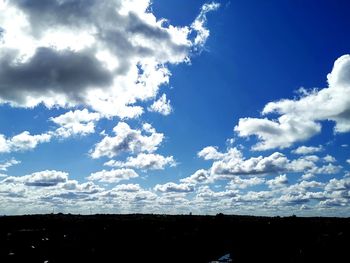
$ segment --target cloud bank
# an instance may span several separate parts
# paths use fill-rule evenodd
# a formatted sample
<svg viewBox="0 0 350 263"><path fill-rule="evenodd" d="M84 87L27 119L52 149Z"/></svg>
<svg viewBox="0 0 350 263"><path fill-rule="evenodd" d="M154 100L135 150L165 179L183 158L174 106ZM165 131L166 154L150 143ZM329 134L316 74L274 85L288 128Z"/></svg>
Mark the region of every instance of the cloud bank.
<svg viewBox="0 0 350 263"><path fill-rule="evenodd" d="M194 50L202 50L209 35L209 31L205 26L207 13L218 8L219 4L207 4L202 7L199 15L190 26L178 27L172 25L164 19L157 19L150 10L151 0L112 0L100 1L64 0L26 1L18 0L10 1L0 0L0 8L1 39L0 44L0 103L18 107L30 108L42 104L50 108L55 106L69 108L80 106L87 107L107 117L116 116L123 118L132 118L141 115L144 110L138 103L155 99L161 86L168 83L170 75L167 65L189 62ZM166 115L171 112L170 104L164 95L150 107L150 110Z"/></svg>

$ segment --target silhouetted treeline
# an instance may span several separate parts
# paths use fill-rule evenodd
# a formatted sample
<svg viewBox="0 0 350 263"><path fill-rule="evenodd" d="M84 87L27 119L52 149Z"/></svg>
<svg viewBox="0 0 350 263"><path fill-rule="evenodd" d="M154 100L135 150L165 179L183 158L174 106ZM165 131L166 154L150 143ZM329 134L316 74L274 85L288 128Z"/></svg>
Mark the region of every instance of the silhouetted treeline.
<svg viewBox="0 0 350 263"><path fill-rule="evenodd" d="M90 216L54 214L50 215L14 216L0 217L0 262L107 262L203 262L207 263L217 259L225 254L230 253L234 262L277 262L281 263L294 262L347 262L350 243L350 218L317 218L230 216L219 214L215 216L173 215L91 215Z"/></svg>

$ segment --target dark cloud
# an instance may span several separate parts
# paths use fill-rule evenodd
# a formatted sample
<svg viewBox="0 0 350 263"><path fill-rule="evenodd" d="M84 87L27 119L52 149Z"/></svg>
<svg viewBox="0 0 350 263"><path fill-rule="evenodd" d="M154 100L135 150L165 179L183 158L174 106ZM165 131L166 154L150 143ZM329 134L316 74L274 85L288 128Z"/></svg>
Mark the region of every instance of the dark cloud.
<svg viewBox="0 0 350 263"><path fill-rule="evenodd" d="M53 26L85 26L89 21L97 5L100 1L91 0L64 0L60 1L54 0L11 0L11 4L16 6L25 13L29 20L31 25L32 33L35 35L40 36L42 31L43 30ZM116 3L121 1L112 1ZM111 2L109 1L101 1L102 2Z"/></svg>
<svg viewBox="0 0 350 263"><path fill-rule="evenodd" d="M9 55L0 61L1 68L0 73L0 96L2 99L16 103L24 103L28 95L32 96L35 95L39 97L49 93L61 94L67 96L74 101L82 101L82 91L92 86L106 86L111 84L112 80L112 75L106 70L103 67L99 61L87 51L77 53L73 51L69 50L58 51L50 48L39 48L31 59L23 63L14 63Z"/></svg>

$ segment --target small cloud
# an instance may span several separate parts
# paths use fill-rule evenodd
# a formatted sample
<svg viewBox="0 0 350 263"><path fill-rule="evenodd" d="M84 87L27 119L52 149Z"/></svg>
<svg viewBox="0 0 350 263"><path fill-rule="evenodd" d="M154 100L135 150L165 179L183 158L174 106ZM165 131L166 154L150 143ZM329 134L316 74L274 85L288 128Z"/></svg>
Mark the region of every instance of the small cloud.
<svg viewBox="0 0 350 263"><path fill-rule="evenodd" d="M309 180L315 177L316 176L312 173L306 173L302 175L300 180L302 181L303 180Z"/></svg>
<svg viewBox="0 0 350 263"><path fill-rule="evenodd" d="M278 188L285 187L289 182L287 177L285 173L284 175L280 175L276 177L273 179L269 180L266 182L267 184L270 188Z"/></svg>
<svg viewBox="0 0 350 263"><path fill-rule="evenodd" d="M191 29L197 33L197 34L194 40L193 45L194 49L199 51L203 48L206 41L210 34L209 30L205 27L205 25L207 21L207 13L213 11L217 10L220 6L220 4L215 2L211 2L213 3L208 3L203 5L200 13L194 21L191 26Z"/></svg>
<svg viewBox="0 0 350 263"><path fill-rule="evenodd" d="M167 100L166 95L167 94L163 94L162 96L149 107L148 108L149 111L152 112L157 112L163 115L168 115L173 111L172 107L170 103L170 100Z"/></svg>
<svg viewBox="0 0 350 263"><path fill-rule="evenodd" d="M157 150L164 137L163 133L158 133L152 128L148 128L149 135L143 135L141 130L136 129L132 129L126 122L120 122L113 128L113 132L117 135L113 136L106 136L99 142L95 146L90 152L91 157L95 159L100 158L104 156L111 158L116 156L122 153L137 153L144 152L151 153Z"/></svg>
<svg viewBox="0 0 350 263"><path fill-rule="evenodd" d="M10 138L6 138L4 135L0 134L0 153L9 153L14 152L31 150L37 147L38 144L48 142L50 141L52 137L51 133L47 133L35 135L31 135L28 131L25 131L21 133L14 136Z"/></svg>
<svg viewBox="0 0 350 263"><path fill-rule="evenodd" d="M224 157L224 154L218 151L217 148L218 147L211 146L207 146L197 153L197 156L204 159L205 160L216 160L220 159Z"/></svg>
<svg viewBox="0 0 350 263"><path fill-rule="evenodd" d="M191 184L196 185L194 184L202 183L207 181L209 177L209 173L207 170L201 169L199 171L198 169L195 173L188 177L180 179L180 182L183 183L187 184Z"/></svg>
<svg viewBox="0 0 350 263"><path fill-rule="evenodd" d="M117 183L123 180L131 180L129 179L135 178L139 176L134 170L130 169L114 169L109 171L105 170L99 171L91 174L87 179L91 181L97 181L105 183Z"/></svg>
<svg viewBox="0 0 350 263"><path fill-rule="evenodd" d="M303 155L312 154L314 153L323 151L323 147L320 145L316 147L312 146L301 146L296 149L292 151L292 153L297 154Z"/></svg>
<svg viewBox="0 0 350 263"><path fill-rule="evenodd" d="M59 184L59 183L63 183L67 182L68 178L68 173L60 171L52 170L46 170L38 172L37 172L27 175L16 177L12 176L4 179L3 183L16 183L23 184L27 186L46 187L55 186Z"/></svg>
<svg viewBox="0 0 350 263"><path fill-rule="evenodd" d="M66 113L59 116L50 118L51 121L60 126L52 133L56 136L66 138L75 135L85 135L90 134L95 132L95 122L99 120L101 117L99 113L91 113L86 109L78 110L66 112Z"/></svg>
<svg viewBox="0 0 350 263"><path fill-rule="evenodd" d="M13 166L21 163L22 162L15 160L17 159L12 159L3 163L0 163L0 171L7 171L7 169Z"/></svg>
<svg viewBox="0 0 350 263"><path fill-rule="evenodd" d="M180 184L170 182L162 185L161 184L157 184L154 188L155 191L158 191L164 193L187 193L192 192L194 191L194 187L192 185L184 183Z"/></svg>
<svg viewBox="0 0 350 263"><path fill-rule="evenodd" d="M330 155L326 155L323 159L325 162L332 163L336 162L336 161L335 157L334 157Z"/></svg>
<svg viewBox="0 0 350 263"><path fill-rule="evenodd" d="M104 165L114 167L132 168L136 169L147 170L161 170L165 169L166 166L176 166L176 163L173 157L173 156L164 157L164 156L158 154L154 154L140 153L135 157L129 156L125 162L111 160L105 163Z"/></svg>

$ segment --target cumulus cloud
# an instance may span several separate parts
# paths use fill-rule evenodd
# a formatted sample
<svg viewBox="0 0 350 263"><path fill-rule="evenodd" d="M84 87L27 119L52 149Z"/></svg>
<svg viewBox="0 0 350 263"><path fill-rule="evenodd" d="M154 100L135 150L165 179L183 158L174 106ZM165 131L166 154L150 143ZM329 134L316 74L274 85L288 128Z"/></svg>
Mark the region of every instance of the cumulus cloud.
<svg viewBox="0 0 350 263"><path fill-rule="evenodd" d="M312 154L318 152L323 151L323 147L320 145L316 147L312 146L301 146L296 149L291 152L293 153L303 155Z"/></svg>
<svg viewBox="0 0 350 263"><path fill-rule="evenodd" d="M266 182L267 184L270 188L276 188L285 187L289 182L286 174L282 175L280 175L276 177L273 179L269 180Z"/></svg>
<svg viewBox="0 0 350 263"><path fill-rule="evenodd" d="M349 191L350 189L350 178L346 178L338 179L334 178L330 180L325 187L325 190L329 192L338 191Z"/></svg>
<svg viewBox="0 0 350 263"><path fill-rule="evenodd" d="M151 153L157 150L159 145L163 140L164 135L161 133L157 133L150 125L146 125L147 129L144 131L150 135L142 135L142 130L132 129L130 127L126 122L120 122L113 128L113 132L117 135L113 137L106 136L98 143L95 146L90 152L92 158L99 158L105 156L111 158L116 156L123 152L130 153L137 153L144 152Z"/></svg>
<svg viewBox="0 0 350 263"><path fill-rule="evenodd" d="M161 184L157 184L154 188L155 191L157 191L165 193L187 193L192 192L194 191L194 187L192 185L184 183L180 184L169 182L170 183Z"/></svg>
<svg viewBox="0 0 350 263"><path fill-rule="evenodd" d="M207 12L218 9L218 4L205 4L191 26L177 27L162 19L158 21L149 8L151 2L147 0L129 0L87 1L77 0L27 1L15 0L13 1L1 1L0 10L1 29L0 34L0 103L7 103L16 107L33 107L42 103L48 107L66 107L86 106L106 116L118 116L122 118L132 118L141 115L144 109L136 103L155 99L162 84L168 84L170 73L166 65L188 62L193 51L203 48L210 31L205 27ZM167 100L161 112L166 114L169 106Z"/></svg>
<svg viewBox="0 0 350 263"><path fill-rule="evenodd" d="M214 191L208 186L203 186L199 188L197 192L197 197L208 201L215 201L224 198L231 198L237 196L238 192L237 190L231 190L231 189L223 191L217 191L219 192Z"/></svg>
<svg viewBox="0 0 350 263"><path fill-rule="evenodd" d="M124 205L129 206L128 209L131 209L130 205L136 205L139 210L147 204L147 202L154 206L157 199L157 195L150 191L146 190L142 188L137 184L121 184L116 186L110 190L105 191L102 195L104 202L113 202L113 203L117 202Z"/></svg>
<svg viewBox="0 0 350 263"><path fill-rule="evenodd" d="M314 181L301 181L301 182L287 186L282 187L278 188L274 188L274 198L270 202L270 206L299 206L308 203L313 200L317 202L327 199L326 195L323 191L325 184L320 182Z"/></svg>
<svg viewBox="0 0 350 263"><path fill-rule="evenodd" d="M346 163L350 164L350 159L349 159L345 161L348 162Z"/></svg>
<svg viewBox="0 0 350 263"><path fill-rule="evenodd" d="M249 187L260 185L264 183L266 179L258 177L254 177L246 179L243 179L238 176L237 176L233 178L232 178L228 184L226 188L229 189L245 189Z"/></svg>
<svg viewBox="0 0 350 263"><path fill-rule="evenodd" d="M160 98L153 103L149 108L148 106L148 110L152 112L157 112L163 115L169 115L172 111L173 110L170 103L170 100L167 100L166 94L163 94Z"/></svg>
<svg viewBox="0 0 350 263"><path fill-rule="evenodd" d="M59 116L50 118L51 121L60 126L60 127L55 130L54 134L59 137L67 138L73 135L86 135L95 132L95 122L100 119L100 114L96 113L91 113L86 109L82 110L69 111Z"/></svg>
<svg viewBox="0 0 350 263"><path fill-rule="evenodd" d="M113 188L115 191L128 192L137 192L141 191L142 188L141 188L139 184L120 184L122 185L118 185Z"/></svg>
<svg viewBox="0 0 350 263"><path fill-rule="evenodd" d="M224 153L218 151L215 147L210 146L205 148L197 154L205 160L213 160L210 170L209 182L210 181L221 179L231 179L238 175L244 175L249 176L262 174L261 175L292 172L295 173L304 173L310 178L317 174L338 174L342 168L342 166L331 163L324 165L320 165L319 163L321 159L317 156L313 155L305 155L295 159L291 159L279 152L275 152L267 156L262 156L246 158L243 155L241 151L236 148L230 148Z"/></svg>
<svg viewBox="0 0 350 263"><path fill-rule="evenodd" d="M191 184L195 185L196 184L205 182L208 180L209 176L210 175L208 171L203 169L199 169L201 170L197 170L195 173L188 177L180 179L180 182L183 183L187 184Z"/></svg>
<svg viewBox="0 0 350 263"><path fill-rule="evenodd" d="M215 161L212 166L211 171L213 174L222 175L253 175L260 174L277 173L283 171L287 169L288 160L282 153L276 152L266 157L261 156L257 157L253 157L246 160L242 158L224 158L223 160Z"/></svg>
<svg viewBox="0 0 350 263"><path fill-rule="evenodd" d="M322 167L315 167L311 169L310 170L309 172L317 174L335 174L339 173L342 168L342 166L338 165L334 165L330 163L329 164L321 166Z"/></svg>
<svg viewBox="0 0 350 263"><path fill-rule="evenodd" d="M114 169L109 171L105 170L99 171L91 174L91 175L87 177L88 180L93 181L97 181L105 183L117 183L123 180L129 180L133 178L135 178L139 176L134 170L130 169Z"/></svg>
<svg viewBox="0 0 350 263"><path fill-rule="evenodd" d="M52 136L50 133L47 133L35 135L31 135L28 131L25 131L21 133L14 136L10 138L6 138L3 134L0 134L0 153L7 153L19 151L24 151L34 149L38 144L48 142L51 140Z"/></svg>
<svg viewBox="0 0 350 263"><path fill-rule="evenodd" d="M312 173L306 173L302 175L300 179L301 180L306 181L304 180L309 180L315 177L316 176Z"/></svg>
<svg viewBox="0 0 350 263"><path fill-rule="evenodd" d="M140 153L135 157L129 156L125 162L111 160L105 163L104 165L114 167L118 167L131 168L145 170L161 170L165 169L166 166L175 166L176 164L175 160L174 160L173 156L164 157L164 156L158 154L154 154Z"/></svg>
<svg viewBox="0 0 350 263"><path fill-rule="evenodd" d="M266 150L276 148L284 148L292 146L295 142L305 141L321 131L321 122L328 120L335 122L334 132L339 133L350 132L350 81L349 77L350 67L350 55L344 55L336 60L333 69L327 76L328 82L328 87L323 89L310 91L302 90L301 98L293 100L285 99L279 101L267 103L262 112L263 115L272 114L279 114L278 120L272 120L265 118L242 118L234 129L240 137L248 137L254 135L258 137L258 143L251 148L254 150Z"/></svg>
<svg viewBox="0 0 350 263"><path fill-rule="evenodd" d="M298 141L304 141L321 131L321 125L312 121L306 120L302 120L297 117L290 118L290 116L283 115L276 121L265 118L261 119L257 118L241 118L237 126L235 126L234 131L237 132L240 137L248 137L252 135L256 135L260 142L253 146L251 150L266 150L276 148L285 148L289 147Z"/></svg>
<svg viewBox="0 0 350 263"><path fill-rule="evenodd" d="M218 147L208 146L207 146L197 153L198 157L203 158L205 160L216 160L220 159L224 157L224 154L218 151L217 148Z"/></svg>
<svg viewBox="0 0 350 263"><path fill-rule="evenodd" d="M324 157L323 158L324 161L329 163L333 163L337 161L335 158L335 157L332 156L328 154L329 155L327 155Z"/></svg>
<svg viewBox="0 0 350 263"><path fill-rule="evenodd" d="M65 183L68 179L68 173L60 171L52 170L47 170L43 171L37 172L27 175L18 177L11 176L6 178L3 182L8 183L22 183L28 186L47 187L54 186L60 183Z"/></svg>

